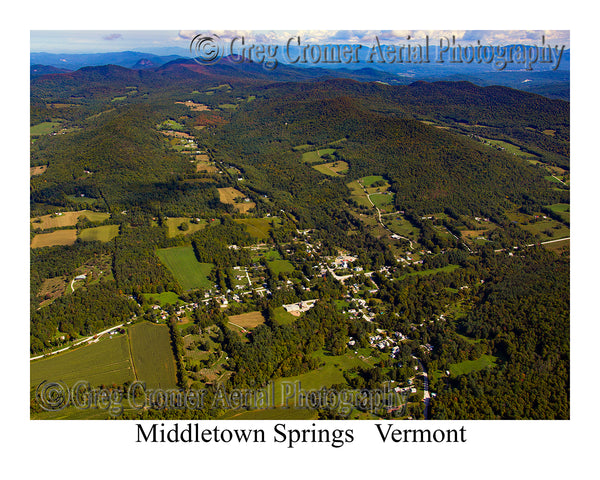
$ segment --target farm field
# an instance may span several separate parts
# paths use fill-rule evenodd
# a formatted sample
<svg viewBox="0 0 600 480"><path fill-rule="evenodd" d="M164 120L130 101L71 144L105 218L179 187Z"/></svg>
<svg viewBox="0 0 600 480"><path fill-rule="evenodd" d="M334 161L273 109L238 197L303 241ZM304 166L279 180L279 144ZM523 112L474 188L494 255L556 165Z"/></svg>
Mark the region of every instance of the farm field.
<svg viewBox="0 0 600 480"><path fill-rule="evenodd" d="M267 408L268 409L244 410L231 410L219 418L219 420L315 420L317 417L317 412L309 409Z"/></svg>
<svg viewBox="0 0 600 480"><path fill-rule="evenodd" d="M320 162L323 161L323 156L332 155L335 151L335 149L329 148L319 149L315 151L306 152L302 154L302 161L308 163ZM300 147L295 147L298 148Z"/></svg>
<svg viewBox="0 0 600 480"><path fill-rule="evenodd" d="M386 226L399 235L416 239L419 234L419 229L415 227L407 220L400 216L394 215L387 216L381 216Z"/></svg>
<svg viewBox="0 0 600 480"><path fill-rule="evenodd" d="M392 204L394 199L394 195L392 194L372 194L371 193L370 198L374 205L378 207L386 206Z"/></svg>
<svg viewBox="0 0 600 480"><path fill-rule="evenodd" d="M203 263L197 262L192 246L176 247L157 250L157 255L163 263L172 273L181 286L183 290L188 290L196 288L200 288L207 289L212 287L212 283L209 281L208 276L214 265L209 263Z"/></svg>
<svg viewBox="0 0 600 480"><path fill-rule="evenodd" d="M566 239L564 240L551 243L543 245L547 250L552 251L553 251L559 255L570 250L570 239Z"/></svg>
<svg viewBox="0 0 600 480"><path fill-rule="evenodd" d="M449 273L461 267L458 265L452 264L444 267L433 269L428 269L404 274L399 277L398 280L401 280L409 276L425 276L443 272Z"/></svg>
<svg viewBox="0 0 600 480"><path fill-rule="evenodd" d="M82 197L78 195L66 195L65 198L66 198L70 201L79 205L82 207L87 207L92 206L98 203L98 199L89 197Z"/></svg>
<svg viewBox="0 0 600 480"><path fill-rule="evenodd" d="M239 212L244 213L255 207L255 203L251 201L247 202L242 201L237 203L235 200L241 198L242 200L246 196L241 192L232 187L226 187L224 188L218 188L221 203L233 205Z"/></svg>
<svg viewBox="0 0 600 480"><path fill-rule="evenodd" d="M345 161L339 161L323 164L313 165L313 168L322 173L329 176L342 176L347 173L349 166Z"/></svg>
<svg viewBox="0 0 600 480"><path fill-rule="evenodd" d="M316 358L323 364L319 368L297 376L291 377L284 377L275 381L275 391L277 395L281 394L283 387L283 382L292 383L297 382L301 382L301 388L307 390L317 390L324 386L328 387L335 384L347 384L342 372L356 366L372 367L372 365L359 357L359 355L353 353L348 353L338 356L334 356L320 349L312 355ZM282 404L280 396L274 400L276 405Z"/></svg>
<svg viewBox="0 0 600 480"><path fill-rule="evenodd" d="M245 225L247 232L253 237L259 240L265 240L269 238L269 234L272 229L273 224L280 220L276 217L272 217L270 218L258 218L236 219L235 222Z"/></svg>
<svg viewBox="0 0 600 480"><path fill-rule="evenodd" d="M111 240L119 234L119 225L103 225L105 226L94 227L81 230L79 234L79 238L84 241L96 241L107 242Z"/></svg>
<svg viewBox="0 0 600 480"><path fill-rule="evenodd" d="M241 327L245 329L251 329L259 325L264 323L265 319L259 310L254 312L249 312L242 314L230 316L228 318L230 323Z"/></svg>
<svg viewBox="0 0 600 480"><path fill-rule="evenodd" d="M43 174L47 169L47 165L41 165L43 166L30 167L30 176L34 176Z"/></svg>
<svg viewBox="0 0 600 480"><path fill-rule="evenodd" d="M106 338L90 345L80 347L76 349L31 362L30 369L30 386L36 386L44 380L53 381L61 381L70 387L78 380L88 381L93 386L119 384L134 380L133 371L130 364L129 348L127 335L118 334L111 339Z"/></svg>
<svg viewBox="0 0 600 480"><path fill-rule="evenodd" d="M496 364L497 357L490 355L484 355L476 360L466 360L462 362L454 364L449 364L449 370L452 376L456 376L469 373L473 371L477 371Z"/></svg>
<svg viewBox="0 0 600 480"><path fill-rule="evenodd" d="M273 275L277 275L280 273L290 273L294 270L294 266L287 260L282 259L279 252L272 250L265 254L265 258L267 261L267 265L271 271Z"/></svg>
<svg viewBox="0 0 600 480"><path fill-rule="evenodd" d="M525 225L521 225L521 227L543 241L548 240L557 239L569 236L570 232L569 228L564 225L563 224L551 219L547 219Z"/></svg>
<svg viewBox="0 0 600 480"><path fill-rule="evenodd" d="M211 163L209 156L206 154L195 154L196 166L196 172L214 173L218 172L218 169L212 161Z"/></svg>
<svg viewBox="0 0 600 480"><path fill-rule="evenodd" d="M372 176L367 176L362 178L362 183L365 187L369 188L370 187L375 183L381 181L385 181L384 177L379 175L370 175Z"/></svg>
<svg viewBox="0 0 600 480"><path fill-rule="evenodd" d="M164 325L157 325L147 322L141 322L128 327L130 340L132 356L136 377L140 381L145 382L149 388L171 388L176 386L176 373L175 362L171 348L168 327Z"/></svg>
<svg viewBox="0 0 600 480"><path fill-rule="evenodd" d="M549 205L548 208L554 212L560 215L563 220L567 222L570 222L570 204L564 204L558 203L560 204Z"/></svg>
<svg viewBox="0 0 600 480"><path fill-rule="evenodd" d="M39 248L48 246L65 245L72 245L77 239L77 230L73 228L73 229L58 230L50 233L42 233L34 236L31 242L31 248Z"/></svg>
<svg viewBox="0 0 600 480"><path fill-rule="evenodd" d="M196 103L192 101L176 101L175 104L182 104L191 109L189 110L196 111L210 111L209 107L207 105L199 103Z"/></svg>
<svg viewBox="0 0 600 480"><path fill-rule="evenodd" d="M523 151L520 147L508 142L503 141L499 140L487 139L484 138L484 143L492 146L499 147L503 148L507 153L513 154L520 157L528 159L535 159L539 158L536 155Z"/></svg>
<svg viewBox="0 0 600 480"><path fill-rule="evenodd" d="M205 228L206 224L206 220L202 219L197 223L192 223L190 218L182 217L171 217L166 220L167 232L167 237L171 238L175 237L179 235L188 235L196 232ZM187 230L182 230L178 227L183 223L187 224Z"/></svg>
<svg viewBox="0 0 600 480"><path fill-rule="evenodd" d="M102 212L95 212L87 210L78 210L80 211L63 212L59 215L51 214L38 217L31 219L31 224L32 228L46 229L55 228L74 226L76 225L80 217L85 216L90 222L100 222L109 218L111 214Z"/></svg>
<svg viewBox="0 0 600 480"><path fill-rule="evenodd" d="M163 293L142 294L144 298L150 302L158 304L162 306L170 305L174 305L178 302L182 302L176 293L172 292L161 292Z"/></svg>
<svg viewBox="0 0 600 480"><path fill-rule="evenodd" d="M60 121L53 121L51 122L43 122L30 127L30 136L34 136L47 135L57 130L61 123Z"/></svg>

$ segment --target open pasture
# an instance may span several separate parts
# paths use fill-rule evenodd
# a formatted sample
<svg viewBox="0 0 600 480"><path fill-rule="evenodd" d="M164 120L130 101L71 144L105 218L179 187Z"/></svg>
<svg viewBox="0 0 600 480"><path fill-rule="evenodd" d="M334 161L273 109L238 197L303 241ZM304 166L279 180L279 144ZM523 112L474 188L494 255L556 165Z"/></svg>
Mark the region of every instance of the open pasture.
<svg viewBox="0 0 600 480"><path fill-rule="evenodd" d="M228 318L230 323L241 327L245 329L251 329L262 324L266 321L260 311L255 311L253 312L249 312L242 314L229 316Z"/></svg>
<svg viewBox="0 0 600 480"><path fill-rule="evenodd" d="M181 286L183 290L189 290L197 288L209 289L213 286L208 277L214 265L210 263L202 263L198 262L191 246L177 247L156 250L157 254L162 263L168 268Z"/></svg>
<svg viewBox="0 0 600 480"><path fill-rule="evenodd" d="M111 214L102 212L95 212L87 210L78 210L80 211L61 212L57 214L51 214L38 217L31 219L31 225L34 229L38 228L44 230L53 228L70 227L76 225L80 217L85 217L92 222L100 222L109 218Z"/></svg>
<svg viewBox="0 0 600 480"><path fill-rule="evenodd" d="M255 202L249 201L244 201L245 195L241 192L232 187L226 187L222 188L218 188L221 203L233 205L235 209L242 213L245 213L256 206Z"/></svg>
<svg viewBox="0 0 600 480"><path fill-rule="evenodd" d="M59 230L49 233L42 233L34 236L31 242L31 248L38 248L50 246L65 245L72 245L77 239L77 229L65 229L63 230Z"/></svg>
<svg viewBox="0 0 600 480"><path fill-rule="evenodd" d="M346 161L336 161L329 163L323 164L313 165L313 168L322 173L329 176L342 176L347 173L349 167Z"/></svg>
<svg viewBox="0 0 600 480"><path fill-rule="evenodd" d="M94 227L81 230L79 234L79 238L84 241L96 241L107 242L111 240L119 234L119 225L103 225L105 226Z"/></svg>

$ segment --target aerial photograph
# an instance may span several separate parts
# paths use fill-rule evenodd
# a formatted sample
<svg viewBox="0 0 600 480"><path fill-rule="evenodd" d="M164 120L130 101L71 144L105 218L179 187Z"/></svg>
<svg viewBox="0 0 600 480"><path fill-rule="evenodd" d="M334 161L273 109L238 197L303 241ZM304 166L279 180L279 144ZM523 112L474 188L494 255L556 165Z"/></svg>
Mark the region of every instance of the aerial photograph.
<svg viewBox="0 0 600 480"><path fill-rule="evenodd" d="M30 420L307 420L319 426L319 420L570 420L570 32L566 30L463 30L449 31L338 30L30 30L29 385Z"/></svg>

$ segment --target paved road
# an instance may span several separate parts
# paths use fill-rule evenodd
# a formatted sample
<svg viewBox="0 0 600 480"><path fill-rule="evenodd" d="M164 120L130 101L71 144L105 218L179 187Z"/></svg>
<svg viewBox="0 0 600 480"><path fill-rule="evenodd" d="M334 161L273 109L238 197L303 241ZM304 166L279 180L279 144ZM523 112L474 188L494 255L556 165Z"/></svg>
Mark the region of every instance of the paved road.
<svg viewBox="0 0 600 480"><path fill-rule="evenodd" d="M414 356L412 357L417 360L423 376L424 403L424 418L427 419L429 418L430 400L429 384L428 373L425 368L421 360Z"/></svg>
<svg viewBox="0 0 600 480"><path fill-rule="evenodd" d="M121 325L114 326L107 329L92 336L88 337L73 344L67 347L41 355L35 357L31 357L30 361L36 360L42 358L46 356L57 354L68 350L72 347L78 346L84 343L92 343L98 340L98 337L105 334L113 330L123 327L126 324L119 324ZM97 337L95 340L94 337Z"/></svg>
<svg viewBox="0 0 600 480"><path fill-rule="evenodd" d="M561 238L559 239L549 240L538 243L525 245L524 247L530 247L538 245L543 245L558 242L569 240L570 240L570 236L568 237ZM495 252L499 252L507 250L508 249L497 249L493 251Z"/></svg>

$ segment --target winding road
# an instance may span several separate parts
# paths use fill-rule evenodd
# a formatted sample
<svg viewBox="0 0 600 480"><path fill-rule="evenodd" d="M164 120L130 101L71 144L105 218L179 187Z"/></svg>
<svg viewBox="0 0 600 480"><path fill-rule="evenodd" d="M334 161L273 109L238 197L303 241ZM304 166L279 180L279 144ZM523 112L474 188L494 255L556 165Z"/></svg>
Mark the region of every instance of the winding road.
<svg viewBox="0 0 600 480"><path fill-rule="evenodd" d="M413 244L411 240L396 233L391 231L382 221L380 209L371 201L370 195L367 191L366 187L359 181L358 182L363 189L365 193L368 200L371 204L377 211L378 215L378 221L382 227L392 235L395 235L400 238L409 242L410 249L413 249Z"/></svg>

